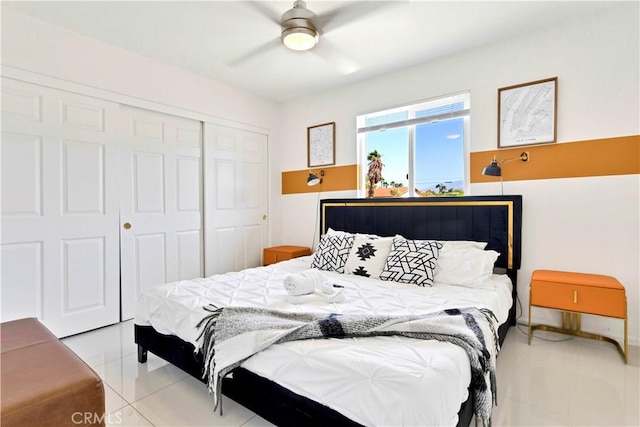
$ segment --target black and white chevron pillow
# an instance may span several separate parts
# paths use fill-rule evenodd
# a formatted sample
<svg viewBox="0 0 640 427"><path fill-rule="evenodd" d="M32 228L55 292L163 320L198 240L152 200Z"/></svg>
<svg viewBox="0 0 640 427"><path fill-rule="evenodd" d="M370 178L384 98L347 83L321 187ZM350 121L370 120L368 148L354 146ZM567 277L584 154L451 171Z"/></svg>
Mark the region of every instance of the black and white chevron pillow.
<svg viewBox="0 0 640 427"><path fill-rule="evenodd" d="M403 283L409 283L424 287L433 285L434 273L439 252L442 247L441 243L435 241L423 240L408 240L400 236L396 236L393 240L392 246L383 270L380 276L381 280L395 281Z"/></svg>
<svg viewBox="0 0 640 427"><path fill-rule="evenodd" d="M313 261L310 267L328 271L335 271L339 273L343 273L345 264L350 252L354 239L354 235L350 234L332 234L334 235L324 234L321 239L317 250L314 255Z"/></svg>

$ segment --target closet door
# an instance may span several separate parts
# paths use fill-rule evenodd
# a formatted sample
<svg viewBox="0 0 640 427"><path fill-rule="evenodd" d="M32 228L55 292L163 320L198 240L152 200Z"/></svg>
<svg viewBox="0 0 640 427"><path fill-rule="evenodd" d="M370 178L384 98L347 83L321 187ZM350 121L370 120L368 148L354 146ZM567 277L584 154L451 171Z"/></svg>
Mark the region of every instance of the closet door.
<svg viewBox="0 0 640 427"><path fill-rule="evenodd" d="M121 174L121 214L120 223L121 245L122 321L134 317L135 305L138 296L150 286L186 279L202 277L202 212L201 122L126 106L121 106L123 151Z"/></svg>
<svg viewBox="0 0 640 427"><path fill-rule="evenodd" d="M1 223L0 255L1 261L2 321L26 317L38 317L58 338L119 322L119 297L118 180L117 175L119 152L116 140L118 105L100 100L9 79L2 78L1 197L0 213Z"/></svg>
<svg viewBox="0 0 640 427"><path fill-rule="evenodd" d="M261 265L262 253L268 234L267 207L268 184L267 165L268 142L267 135L233 128L204 123L205 139L204 154L205 176L205 276L252 267Z"/></svg>

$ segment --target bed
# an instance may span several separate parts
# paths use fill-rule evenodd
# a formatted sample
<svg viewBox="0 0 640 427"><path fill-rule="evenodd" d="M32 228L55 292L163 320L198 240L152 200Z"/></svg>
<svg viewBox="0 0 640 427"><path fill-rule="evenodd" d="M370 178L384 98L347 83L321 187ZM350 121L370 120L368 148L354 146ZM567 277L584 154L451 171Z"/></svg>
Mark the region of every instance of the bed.
<svg viewBox="0 0 640 427"><path fill-rule="evenodd" d="M321 340L320 347L302 341L275 345L249 359L222 382L222 393L275 424L284 426L319 425L332 426L410 424L430 424L469 425L475 412L468 388L469 377L459 366L464 364L465 355L445 347L451 344L394 337L364 338L372 359L397 357L413 367L416 362L401 347L423 359L428 353L430 362L440 367L457 358L460 362L452 363L443 379L465 389L451 392L458 398L440 397L450 392L432 390L418 382L397 384L396 373L384 371L384 364L367 368L368 357L360 360L348 340L364 340L354 338ZM485 250L497 252L491 286L496 292L459 286L433 286L420 293L414 285L383 282L366 277L326 272L335 283L345 287L346 299L354 311L394 312L407 307L414 311L429 310L430 303L453 306L474 304L494 307L493 298L500 315L499 339L501 345L510 326L515 324L517 289L517 271L520 267L522 203L521 196L474 196L462 197L388 199L327 199L320 202L320 232L324 237L330 229L348 233L387 236L400 235L407 239L487 242ZM194 345L197 334L193 327L206 314L202 309L213 297L219 303L259 305L263 300L271 308L287 310L336 310L336 305L319 303L283 305L279 299L283 293L281 281L285 275L305 270L314 262L314 255L243 272L229 273L221 283L212 288L209 278L160 286L139 301L135 320L135 340L138 345L138 362L145 363L148 350L202 380L203 358ZM340 381L347 376L338 370L346 367L353 370L354 366L363 368L356 375L369 375L364 372L385 372L374 381L396 386L395 401L386 402L394 408L401 404L424 406L418 403L405 402L414 398L417 402L429 400L432 414L411 415L413 406L395 415L381 406L390 394L377 387L372 380ZM378 293L372 302L363 303L358 297L369 292L375 284ZM304 363L283 362L286 354L299 354ZM355 393L360 396L359 403L344 403ZM448 406L447 414L436 414L441 406ZM340 361L353 353L357 361ZM255 283L264 282L264 290L257 290ZM295 377L308 377L301 383L295 383ZM179 296L170 301L169 294ZM338 386L327 388L328 382ZM367 387L350 386L357 383Z"/></svg>

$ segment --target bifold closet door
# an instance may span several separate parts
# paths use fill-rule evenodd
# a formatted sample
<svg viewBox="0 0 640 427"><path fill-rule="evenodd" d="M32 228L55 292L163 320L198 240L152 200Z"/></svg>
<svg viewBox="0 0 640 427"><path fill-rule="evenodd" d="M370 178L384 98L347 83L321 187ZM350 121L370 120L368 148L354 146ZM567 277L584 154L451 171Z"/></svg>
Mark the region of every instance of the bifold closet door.
<svg viewBox="0 0 640 427"><path fill-rule="evenodd" d="M202 166L202 127L201 122L127 106L121 106L121 134L124 152L120 172L121 177L120 220L122 300L122 321L134 317L136 300L141 293L150 286L186 279L202 277Z"/></svg>
<svg viewBox="0 0 640 427"><path fill-rule="evenodd" d="M2 78L1 192L1 237L0 241L2 310L2 321L26 317L38 317L58 338L118 322L120 314L118 212L118 175L119 150L117 142L118 104L9 79Z"/></svg>
<svg viewBox="0 0 640 427"><path fill-rule="evenodd" d="M267 170L268 136L264 134L217 125L204 123L204 144L205 214L205 276L259 266L262 258L262 250L267 242L268 230L267 205L268 187L268 177Z"/></svg>

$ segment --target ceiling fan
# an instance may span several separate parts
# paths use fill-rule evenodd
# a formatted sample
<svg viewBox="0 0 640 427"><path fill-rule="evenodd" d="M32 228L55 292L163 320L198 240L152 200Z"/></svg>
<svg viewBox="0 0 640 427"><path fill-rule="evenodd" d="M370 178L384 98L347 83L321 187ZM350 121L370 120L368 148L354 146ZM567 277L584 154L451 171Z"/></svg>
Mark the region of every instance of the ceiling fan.
<svg viewBox="0 0 640 427"><path fill-rule="evenodd" d="M365 1L353 2L318 15L308 9L305 0L295 0L292 8L286 11L280 17L271 9L265 6L264 2L256 1L245 2L251 7L280 27L280 37L272 39L260 45L232 61L229 65L236 66L249 59L272 49L279 48L283 45L294 51L305 51L313 49L317 45L321 46L322 54L326 57L331 56L335 59L335 52L339 51L339 48L334 47L326 40L320 41L320 36L364 17L368 14L382 7L399 1ZM333 54L328 51L333 50Z"/></svg>
<svg viewBox="0 0 640 427"><path fill-rule="evenodd" d="M313 12L306 8L306 2L302 0L296 0L293 5L293 8L288 10L282 15L280 23L281 25L281 39L284 45L290 49L298 51L303 51L311 49L319 42L319 34L314 24L314 20L318 18Z"/></svg>

